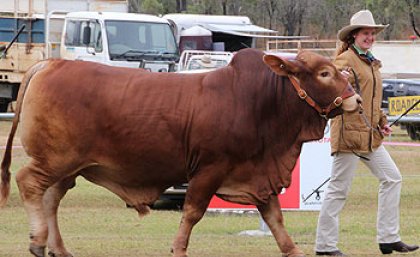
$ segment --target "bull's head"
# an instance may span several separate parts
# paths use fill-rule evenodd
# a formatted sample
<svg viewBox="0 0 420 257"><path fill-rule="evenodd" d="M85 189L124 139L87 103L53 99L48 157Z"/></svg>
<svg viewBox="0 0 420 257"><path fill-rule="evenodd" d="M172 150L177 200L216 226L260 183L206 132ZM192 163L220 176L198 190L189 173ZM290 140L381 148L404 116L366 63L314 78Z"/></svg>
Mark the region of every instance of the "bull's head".
<svg viewBox="0 0 420 257"><path fill-rule="evenodd" d="M264 62L269 66L272 71L281 76L286 76L290 79L300 98L317 110L320 115L326 118L331 118L343 112L341 111L353 112L357 109L361 100L360 96L356 94L344 75L328 60L323 56L307 51L302 51L292 60L274 55L264 55Z"/></svg>

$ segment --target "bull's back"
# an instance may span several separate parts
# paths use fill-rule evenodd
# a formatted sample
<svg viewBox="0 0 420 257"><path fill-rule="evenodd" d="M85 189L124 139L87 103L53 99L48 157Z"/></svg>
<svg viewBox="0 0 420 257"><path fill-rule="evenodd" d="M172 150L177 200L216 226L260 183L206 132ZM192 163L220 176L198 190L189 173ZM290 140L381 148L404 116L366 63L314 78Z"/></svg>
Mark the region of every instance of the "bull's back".
<svg viewBox="0 0 420 257"><path fill-rule="evenodd" d="M171 166L175 169L184 167L182 155L185 152L181 143L185 124L187 124L198 87L194 87L191 78L174 74L156 74L134 69L118 68L87 62L78 62L55 60L49 62L47 67L34 76L29 85L24 99L21 120L23 145L31 156L74 156L81 159L107 163L112 166L142 167L145 169Z"/></svg>

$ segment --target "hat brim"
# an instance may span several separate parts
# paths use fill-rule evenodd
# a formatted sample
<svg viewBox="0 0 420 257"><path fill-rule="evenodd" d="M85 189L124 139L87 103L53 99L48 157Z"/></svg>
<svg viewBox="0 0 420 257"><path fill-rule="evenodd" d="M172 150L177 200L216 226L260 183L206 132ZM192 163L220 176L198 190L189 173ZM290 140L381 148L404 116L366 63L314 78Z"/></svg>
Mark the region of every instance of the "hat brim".
<svg viewBox="0 0 420 257"><path fill-rule="evenodd" d="M378 35L378 33L379 33L389 26L389 24L385 25L349 25L344 27L340 30L339 31L337 36L339 40L343 41L344 42L346 41L347 37L353 30L361 28L375 28Z"/></svg>
<svg viewBox="0 0 420 257"><path fill-rule="evenodd" d="M213 68L216 66L212 63L208 63L200 61L199 60L199 64L204 67L209 68Z"/></svg>

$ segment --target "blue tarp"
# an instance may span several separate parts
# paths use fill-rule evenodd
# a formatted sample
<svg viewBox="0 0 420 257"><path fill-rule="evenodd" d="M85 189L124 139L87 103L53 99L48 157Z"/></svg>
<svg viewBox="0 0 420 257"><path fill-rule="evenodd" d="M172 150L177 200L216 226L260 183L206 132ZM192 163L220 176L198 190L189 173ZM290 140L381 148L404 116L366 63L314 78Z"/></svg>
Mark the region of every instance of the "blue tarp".
<svg viewBox="0 0 420 257"><path fill-rule="evenodd" d="M30 19L16 18L0 18L0 42L10 42L21 26L25 23L26 27L23 31L19 36L17 42L21 43L25 43L29 42L28 37L31 36L30 42L35 43L45 43L45 33L44 35L45 21L42 19L34 19L28 20ZM28 32L31 31L31 33Z"/></svg>

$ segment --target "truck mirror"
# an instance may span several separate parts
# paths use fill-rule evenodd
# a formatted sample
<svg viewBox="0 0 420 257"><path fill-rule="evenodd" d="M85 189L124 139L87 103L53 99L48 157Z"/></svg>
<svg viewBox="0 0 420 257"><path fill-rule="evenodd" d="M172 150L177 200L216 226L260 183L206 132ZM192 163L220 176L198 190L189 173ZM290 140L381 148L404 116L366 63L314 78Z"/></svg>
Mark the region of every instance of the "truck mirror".
<svg viewBox="0 0 420 257"><path fill-rule="evenodd" d="M90 44L91 32L91 28L88 26L87 26L83 28L83 36L82 41L84 45L88 45Z"/></svg>

